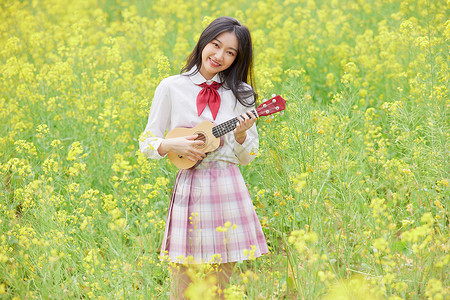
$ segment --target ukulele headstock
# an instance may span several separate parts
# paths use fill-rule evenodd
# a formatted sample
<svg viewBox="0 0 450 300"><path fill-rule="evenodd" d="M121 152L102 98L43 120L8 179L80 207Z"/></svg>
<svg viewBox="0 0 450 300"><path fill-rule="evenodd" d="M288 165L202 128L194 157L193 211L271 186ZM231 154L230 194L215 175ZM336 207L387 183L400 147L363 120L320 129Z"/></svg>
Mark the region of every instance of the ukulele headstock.
<svg viewBox="0 0 450 300"><path fill-rule="evenodd" d="M256 113L257 111L258 116L267 116L285 110L285 105L286 101L280 96L278 95L264 102L256 108Z"/></svg>

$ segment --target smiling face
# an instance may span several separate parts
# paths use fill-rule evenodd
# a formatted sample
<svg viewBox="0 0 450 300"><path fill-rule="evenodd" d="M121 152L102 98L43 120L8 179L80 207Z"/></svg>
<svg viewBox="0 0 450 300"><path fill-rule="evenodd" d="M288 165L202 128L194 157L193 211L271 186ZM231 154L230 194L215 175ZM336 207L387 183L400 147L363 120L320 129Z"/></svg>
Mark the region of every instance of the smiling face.
<svg viewBox="0 0 450 300"><path fill-rule="evenodd" d="M238 53L238 42L237 38L235 34L231 32L224 32L220 34L205 46L202 52L202 64L200 69L200 73L202 74L205 79L210 80L218 73L225 70L230 67L236 58Z"/></svg>

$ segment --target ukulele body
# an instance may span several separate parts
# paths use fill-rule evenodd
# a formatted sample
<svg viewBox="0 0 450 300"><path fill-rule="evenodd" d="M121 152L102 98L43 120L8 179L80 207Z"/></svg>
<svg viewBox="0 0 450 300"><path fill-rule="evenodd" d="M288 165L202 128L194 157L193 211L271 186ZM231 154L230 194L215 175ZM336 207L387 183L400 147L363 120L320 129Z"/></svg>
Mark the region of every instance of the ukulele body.
<svg viewBox="0 0 450 300"><path fill-rule="evenodd" d="M211 152L217 149L220 145L221 141L220 137L218 138L215 137L212 132L212 128L216 125L210 121L203 121L196 126L192 128L176 128L167 133L166 138L172 138L183 137L193 135L197 135L199 136L195 139L204 141L204 146L197 147L197 149L205 153ZM177 154L173 152L169 152L168 157L172 163L176 166L181 169L188 169L193 167L199 162L195 161L192 161L185 157Z"/></svg>

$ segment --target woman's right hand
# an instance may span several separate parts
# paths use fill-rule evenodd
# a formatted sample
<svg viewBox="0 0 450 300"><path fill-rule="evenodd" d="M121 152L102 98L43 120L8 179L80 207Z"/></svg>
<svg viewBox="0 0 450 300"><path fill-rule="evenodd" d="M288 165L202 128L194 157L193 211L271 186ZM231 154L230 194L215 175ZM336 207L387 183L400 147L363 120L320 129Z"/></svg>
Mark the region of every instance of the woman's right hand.
<svg viewBox="0 0 450 300"><path fill-rule="evenodd" d="M190 136L180 137L174 138L164 139L160 145L158 149L158 153L162 156L166 155L169 152L173 152L177 154L185 157L192 161L196 161L201 160L207 155L200 151L199 151L197 147L202 147L205 143L200 140L195 140L199 135L192 135Z"/></svg>

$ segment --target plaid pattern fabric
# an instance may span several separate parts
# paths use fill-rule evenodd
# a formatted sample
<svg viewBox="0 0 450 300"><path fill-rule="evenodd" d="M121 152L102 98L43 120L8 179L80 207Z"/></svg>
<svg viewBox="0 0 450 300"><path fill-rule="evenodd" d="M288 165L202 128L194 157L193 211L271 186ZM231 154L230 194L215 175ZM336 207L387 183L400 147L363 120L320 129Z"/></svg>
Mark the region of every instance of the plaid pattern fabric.
<svg viewBox="0 0 450 300"><path fill-rule="evenodd" d="M219 262L223 263L239 261L248 259L248 253L244 254L245 249L251 251L251 257L257 257L269 251L248 191L238 166L234 163L216 162L201 163L196 169L180 170L177 176L168 213L165 233L161 249L161 257L165 257L170 261L179 263L186 262L185 258L189 258L191 263Z"/></svg>

